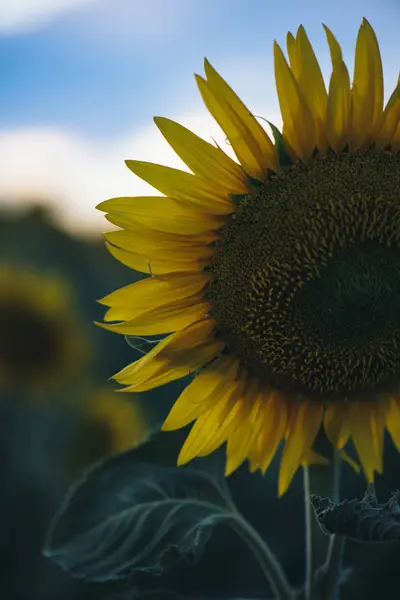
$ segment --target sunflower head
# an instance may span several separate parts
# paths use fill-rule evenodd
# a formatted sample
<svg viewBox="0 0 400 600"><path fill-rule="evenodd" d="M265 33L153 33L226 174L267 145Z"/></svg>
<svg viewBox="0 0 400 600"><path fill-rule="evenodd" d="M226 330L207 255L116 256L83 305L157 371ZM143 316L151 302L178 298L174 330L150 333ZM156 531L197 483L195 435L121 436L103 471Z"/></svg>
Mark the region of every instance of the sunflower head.
<svg viewBox="0 0 400 600"><path fill-rule="evenodd" d="M85 420L86 426L85 430L86 444L90 445L92 455L89 462L104 455L120 452L139 445L147 439L150 433L149 418L142 409L139 396L135 398L126 398L110 390L103 389L96 392L85 408Z"/></svg>
<svg viewBox="0 0 400 600"><path fill-rule="evenodd" d="M56 276L41 274L7 264L1 264L0 269L0 383L3 388L19 388L39 392L63 385L79 372L86 363L90 352L89 344L76 323L77 318L72 293L67 283Z"/></svg>
<svg viewBox="0 0 400 600"><path fill-rule="evenodd" d="M190 169L190 173L139 161L126 161L129 169L163 193L165 197L115 198L100 204L110 222L122 229L106 234L109 251L127 266L152 276L110 294L101 301L108 307L103 327L124 335L169 334L146 355L114 376L129 391L144 391L194 372L195 378L182 393L164 423L164 429L175 429L195 422L179 456L179 464L209 453L226 442L227 473L231 473L247 458L251 469L265 471L283 440L278 492L283 494L300 464L325 460L314 453L313 444L322 427L329 441L346 456L344 446L352 439L368 481L381 471L385 427L400 451L400 145L400 83L384 107L383 74L378 42L371 26L365 19L358 32L352 83L338 41L325 26L332 66L328 88L303 26L287 37L287 59L278 44L274 45L275 76L283 123L282 132L271 124L272 138L207 60L204 77L195 76L202 98L228 139L236 160L176 123L164 118L154 119L165 138Z"/></svg>

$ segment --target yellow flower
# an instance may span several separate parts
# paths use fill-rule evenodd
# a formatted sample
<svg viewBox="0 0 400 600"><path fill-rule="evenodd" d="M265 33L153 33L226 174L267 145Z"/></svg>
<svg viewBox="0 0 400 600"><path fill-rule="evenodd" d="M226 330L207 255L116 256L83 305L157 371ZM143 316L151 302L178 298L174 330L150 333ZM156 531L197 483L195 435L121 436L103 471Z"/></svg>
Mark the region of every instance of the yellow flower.
<svg viewBox="0 0 400 600"><path fill-rule="evenodd" d="M39 394L64 387L86 366L90 353L90 344L76 324L77 318L72 291L64 280L55 275L41 273L7 263L0 263L0 389L17 389Z"/></svg>
<svg viewBox="0 0 400 600"><path fill-rule="evenodd" d="M145 415L138 398L132 401L122 397L111 390L101 390L96 393L88 404L84 408L89 425L89 429L94 433L93 437L98 439L101 443L101 450L95 458L99 457L103 454L120 452L132 447L136 447L148 438L150 433L149 418Z"/></svg>
<svg viewBox="0 0 400 600"><path fill-rule="evenodd" d="M368 481L381 471L384 433L387 428L400 451L400 84L384 108L382 66L378 44L372 27L364 19L358 34L352 85L338 42L325 26L332 62L332 73L327 91L316 57L303 27L287 37L289 63L277 43L274 49L276 82L283 120L282 134L271 124L274 141L213 67L205 61L206 78L195 76L205 104L225 133L240 164L180 125L162 117L154 119L165 138L193 173L188 173L150 163L127 160L128 168L167 197L113 198L98 207L108 213L107 220L123 229L105 234L110 252L127 266L153 276L111 293L101 301L108 309L103 327L118 333L135 336L171 333L147 354L114 376L129 391L142 392L192 373L196 375L174 405L162 428L169 431L195 422L178 458L179 465L207 454L226 442L226 474L233 472L247 458L252 470L266 471L281 441L285 440L279 475L279 495L285 491L300 464L319 460L312 448L321 426L332 444L340 450L352 439Z"/></svg>

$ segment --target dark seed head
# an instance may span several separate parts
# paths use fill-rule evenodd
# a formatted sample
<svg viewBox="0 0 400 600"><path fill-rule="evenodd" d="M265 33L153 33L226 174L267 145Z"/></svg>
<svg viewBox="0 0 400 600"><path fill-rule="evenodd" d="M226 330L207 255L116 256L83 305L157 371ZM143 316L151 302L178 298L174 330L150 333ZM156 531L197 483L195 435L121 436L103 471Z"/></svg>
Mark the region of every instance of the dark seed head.
<svg viewBox="0 0 400 600"><path fill-rule="evenodd" d="M211 268L214 276L206 294L213 302L213 316L218 320L220 336L227 342L229 350L242 358L243 362L260 377L265 377L270 384L288 391L333 400L374 398L379 390L386 390L400 377L400 157L391 153L370 151L316 156L305 165L297 164L285 169L251 195L244 198L234 219L222 229Z"/></svg>

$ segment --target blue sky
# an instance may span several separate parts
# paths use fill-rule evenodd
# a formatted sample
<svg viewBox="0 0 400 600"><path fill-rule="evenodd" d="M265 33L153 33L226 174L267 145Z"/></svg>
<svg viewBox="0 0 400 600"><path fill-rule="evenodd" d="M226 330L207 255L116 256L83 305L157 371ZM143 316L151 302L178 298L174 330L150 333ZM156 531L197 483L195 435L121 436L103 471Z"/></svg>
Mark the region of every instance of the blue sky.
<svg viewBox="0 0 400 600"><path fill-rule="evenodd" d="M377 33L383 58L388 94L395 83L400 65L400 40L398 33L400 6L397 0L359 1L288 0L284 2L260 0L18 0L15 7L0 7L0 72L3 79L0 98L0 201L17 204L41 197L49 199L65 227L101 231L102 223L93 206L108 196L143 193L149 189L125 170L123 158L139 158L180 166L152 124L152 117L159 114L175 118L205 137L220 135L203 107L194 82L193 72L202 72L203 56L207 57L258 115L279 122L279 114L273 78L272 45L275 38L284 47L287 30L295 32L299 24L304 24L325 73L329 76L329 57L321 21L329 26L341 42L348 65L352 68L355 39L362 17L368 18Z"/></svg>

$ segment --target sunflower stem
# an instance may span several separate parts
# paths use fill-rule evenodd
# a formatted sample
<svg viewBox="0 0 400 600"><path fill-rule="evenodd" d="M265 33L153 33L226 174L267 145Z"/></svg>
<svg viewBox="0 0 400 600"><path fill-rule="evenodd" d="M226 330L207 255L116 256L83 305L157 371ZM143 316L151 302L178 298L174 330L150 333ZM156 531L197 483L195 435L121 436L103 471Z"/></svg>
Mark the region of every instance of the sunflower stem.
<svg viewBox="0 0 400 600"><path fill-rule="evenodd" d="M260 565L271 586L273 592L278 600L294 600L295 596L288 582L281 565L272 552L268 545L259 534L239 513L235 512L234 517L230 522L232 529L243 539Z"/></svg>
<svg viewBox="0 0 400 600"><path fill-rule="evenodd" d="M329 543L326 560L325 564L316 571L314 578L314 585L316 592L316 597L325 600L339 600L340 586L340 582L342 574L342 563L345 541L345 536L331 535L329 539Z"/></svg>
<svg viewBox="0 0 400 600"><path fill-rule="evenodd" d="M309 465L304 467L305 526L306 530L306 600L338 600L343 548L343 541L338 539L334 536L326 536L320 528L314 514L310 501L310 495L315 494L322 497L329 497L334 503L339 501L341 465L341 457L321 431L314 445L314 450L328 458L330 462L329 466L317 465Z"/></svg>

